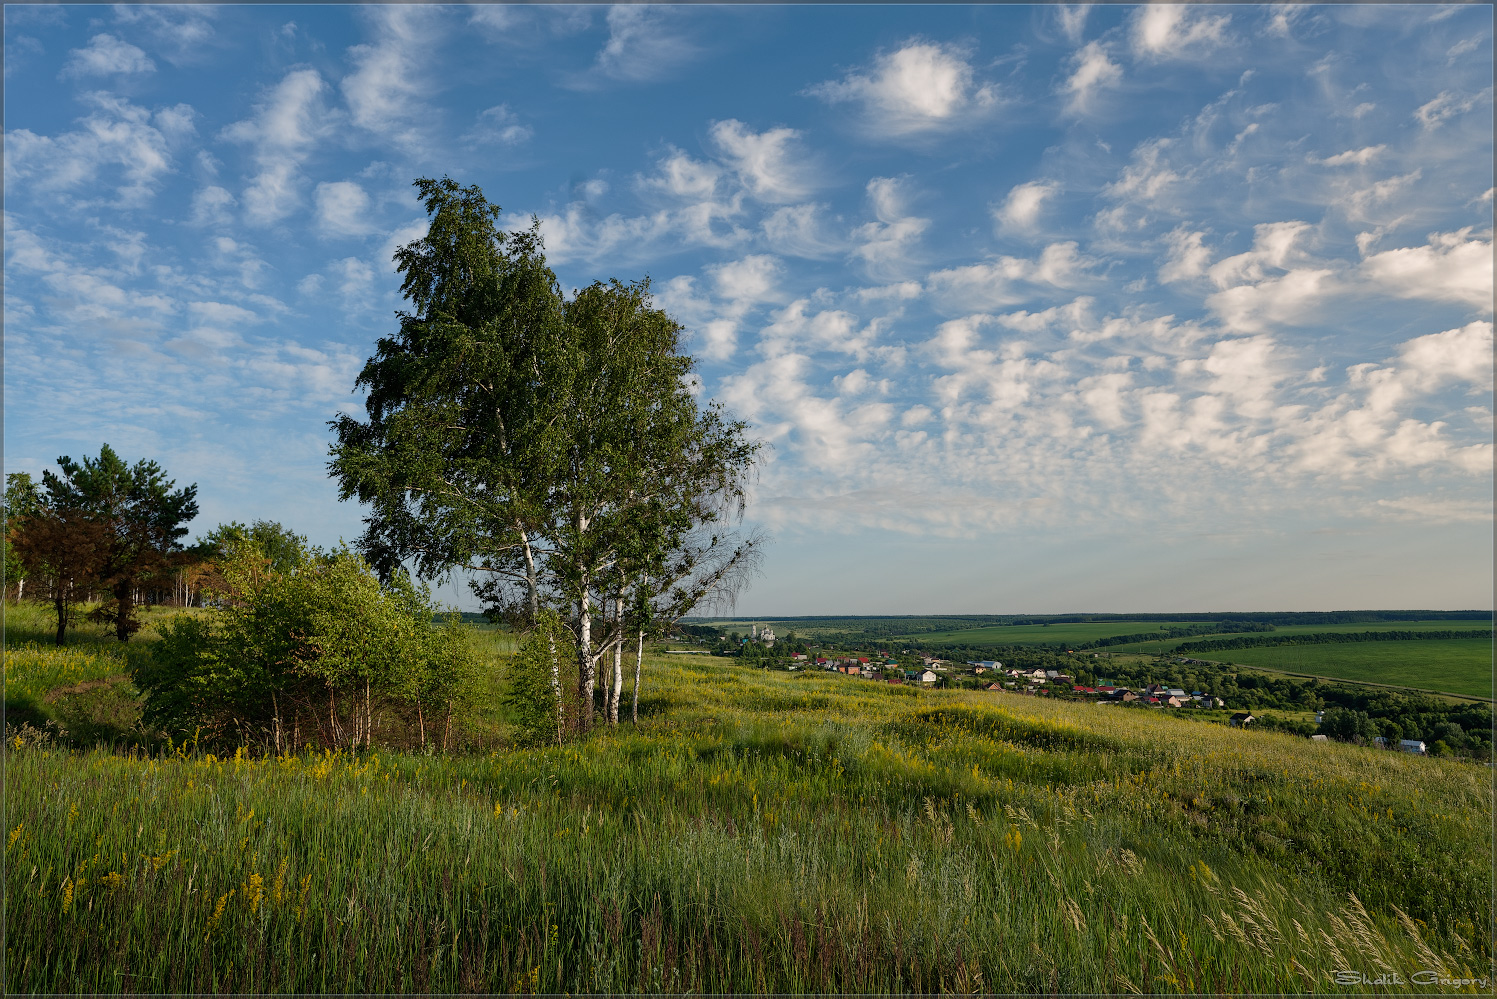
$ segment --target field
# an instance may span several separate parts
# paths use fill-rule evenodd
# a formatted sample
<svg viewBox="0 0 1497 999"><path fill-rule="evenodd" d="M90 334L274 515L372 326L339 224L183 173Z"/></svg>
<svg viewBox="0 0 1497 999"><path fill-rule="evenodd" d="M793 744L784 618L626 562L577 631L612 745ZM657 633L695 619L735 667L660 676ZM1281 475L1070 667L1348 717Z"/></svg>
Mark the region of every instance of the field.
<svg viewBox="0 0 1497 999"><path fill-rule="evenodd" d="M1213 638L1248 637L1276 637L1311 634L1404 631L1455 631L1488 632L1494 627L1491 621L1458 621L1376 622L1336 625L1282 625L1267 633L1247 633L1227 632L1214 634L1117 645L1109 647L1112 651L1132 651L1147 652L1172 651L1180 644Z"/></svg>
<svg viewBox="0 0 1497 999"><path fill-rule="evenodd" d="M1429 640L1401 642L1375 642L1259 648L1200 653L1199 657L1242 665L1339 679L1419 688L1485 698L1492 698L1492 647L1489 642L1473 640Z"/></svg>
<svg viewBox="0 0 1497 999"><path fill-rule="evenodd" d="M643 721L560 748L506 748L502 713L485 721L501 742L477 755L132 756L10 742L6 762L6 992L727 992L1405 992L1399 987L1336 986L1335 970L1433 970L1458 979L1489 974L1492 786L1486 768L1235 729L1146 711L996 694L907 690L834 675L763 672L722 660L661 656L648 661Z"/></svg>
<svg viewBox="0 0 1497 999"><path fill-rule="evenodd" d="M1164 626L1187 626L1189 622L1085 622L1081 623L1009 625L907 636L912 640L925 644L958 644L974 646L990 645L994 646L1036 644L1086 643L1117 635L1136 634L1155 631Z"/></svg>

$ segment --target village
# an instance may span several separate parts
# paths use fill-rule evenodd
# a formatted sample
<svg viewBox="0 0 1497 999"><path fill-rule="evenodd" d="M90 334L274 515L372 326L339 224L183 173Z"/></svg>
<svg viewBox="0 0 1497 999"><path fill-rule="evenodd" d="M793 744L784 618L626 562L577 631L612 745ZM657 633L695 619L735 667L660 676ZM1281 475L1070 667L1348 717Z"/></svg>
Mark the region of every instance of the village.
<svg viewBox="0 0 1497 999"><path fill-rule="evenodd" d="M1160 683L1147 683L1136 688L1099 678L1092 683L1079 683L1074 675L1058 669L1013 667L996 660L955 661L904 650L903 661L887 650L877 649L868 654L826 654L810 651L792 635L793 648L773 653L778 638L771 627L754 625L747 636L734 636L738 649L727 654L745 655L756 651L764 668L776 668L794 672L813 669L847 675L868 681L932 688L963 687L982 691L1093 702L1099 706L1120 705L1166 709L1227 711L1230 707L1223 698L1198 690L1188 691ZM1426 755L1429 749L1421 739L1389 739L1379 736L1369 741L1374 748ZM1230 727L1247 728L1259 720L1249 711L1235 711L1225 719ZM1195 659L1176 658L1176 663L1206 665ZM1309 735L1314 742L1328 741L1325 734ZM1325 712L1316 711L1314 724L1321 725Z"/></svg>

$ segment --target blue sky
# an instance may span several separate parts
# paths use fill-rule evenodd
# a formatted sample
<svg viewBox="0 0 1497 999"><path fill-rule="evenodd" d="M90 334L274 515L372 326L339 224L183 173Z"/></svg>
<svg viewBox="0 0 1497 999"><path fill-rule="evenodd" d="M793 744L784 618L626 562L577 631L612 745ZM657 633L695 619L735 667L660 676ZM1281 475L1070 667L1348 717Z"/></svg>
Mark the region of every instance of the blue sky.
<svg viewBox="0 0 1497 999"><path fill-rule="evenodd" d="M411 179L445 174L481 186L515 228L537 215L563 286L649 275L660 302L689 327L702 387L770 442L748 517L774 535L762 576L737 606L745 614L1491 607L1492 596L1492 8L1484 6L810 6L5 7L5 470L34 472L108 442L128 458L150 457L201 490L200 532L223 520L276 519L325 544L358 535L360 513L325 478L328 418L362 409L352 380L400 305L390 252L424 230Z"/></svg>

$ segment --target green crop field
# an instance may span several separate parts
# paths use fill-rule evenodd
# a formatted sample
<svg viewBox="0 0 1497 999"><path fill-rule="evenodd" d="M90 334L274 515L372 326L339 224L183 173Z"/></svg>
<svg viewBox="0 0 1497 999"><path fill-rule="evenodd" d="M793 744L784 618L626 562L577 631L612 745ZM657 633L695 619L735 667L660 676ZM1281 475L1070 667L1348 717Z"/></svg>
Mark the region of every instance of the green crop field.
<svg viewBox="0 0 1497 999"><path fill-rule="evenodd" d="M1430 969L1458 979L1489 974L1492 785L1486 767L1251 731L1150 711L988 693L920 691L827 674L764 672L723 660L662 656L648 659L642 719L559 748L511 748L497 698L479 705L488 748L461 756L368 753L122 755L12 739L6 751L6 992L630 992L1399 993L1399 986L1338 986L1336 969Z"/></svg>
<svg viewBox="0 0 1497 999"><path fill-rule="evenodd" d="M925 644L961 644L973 646L992 646L1038 644L1084 643L1116 635L1134 634L1155 631L1161 627L1186 626L1189 622L1110 622L1007 625L905 636L910 640Z"/></svg>
<svg viewBox="0 0 1497 999"><path fill-rule="evenodd" d="M1259 638L1312 634L1402 631L1462 631L1483 632L1493 630L1492 621L1439 620L1433 621L1410 621L1374 622L1332 625L1279 625L1272 632L1262 633L1223 632L1210 635L1167 639L1110 646L1106 651L1155 653L1162 651L1172 651L1181 644L1218 638L1246 637ZM1125 634L1129 632L1119 631L1114 634Z"/></svg>
<svg viewBox="0 0 1497 999"><path fill-rule="evenodd" d="M1274 647L1198 653L1201 658L1330 678L1403 686L1488 698L1492 698L1492 645L1485 640L1443 640L1374 642Z"/></svg>

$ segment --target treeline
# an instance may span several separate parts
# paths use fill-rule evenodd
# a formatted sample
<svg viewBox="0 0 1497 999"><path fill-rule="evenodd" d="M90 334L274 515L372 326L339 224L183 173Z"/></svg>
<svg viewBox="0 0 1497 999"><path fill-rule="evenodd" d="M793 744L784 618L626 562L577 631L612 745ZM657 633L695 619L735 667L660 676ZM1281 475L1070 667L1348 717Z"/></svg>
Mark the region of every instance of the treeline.
<svg viewBox="0 0 1497 999"><path fill-rule="evenodd" d="M1493 630L1469 630L1385 631L1372 631L1353 633L1334 632L1264 637L1236 637L1184 643L1174 648L1176 653L1226 651L1265 647L1395 641L1470 639L1491 642Z"/></svg>

